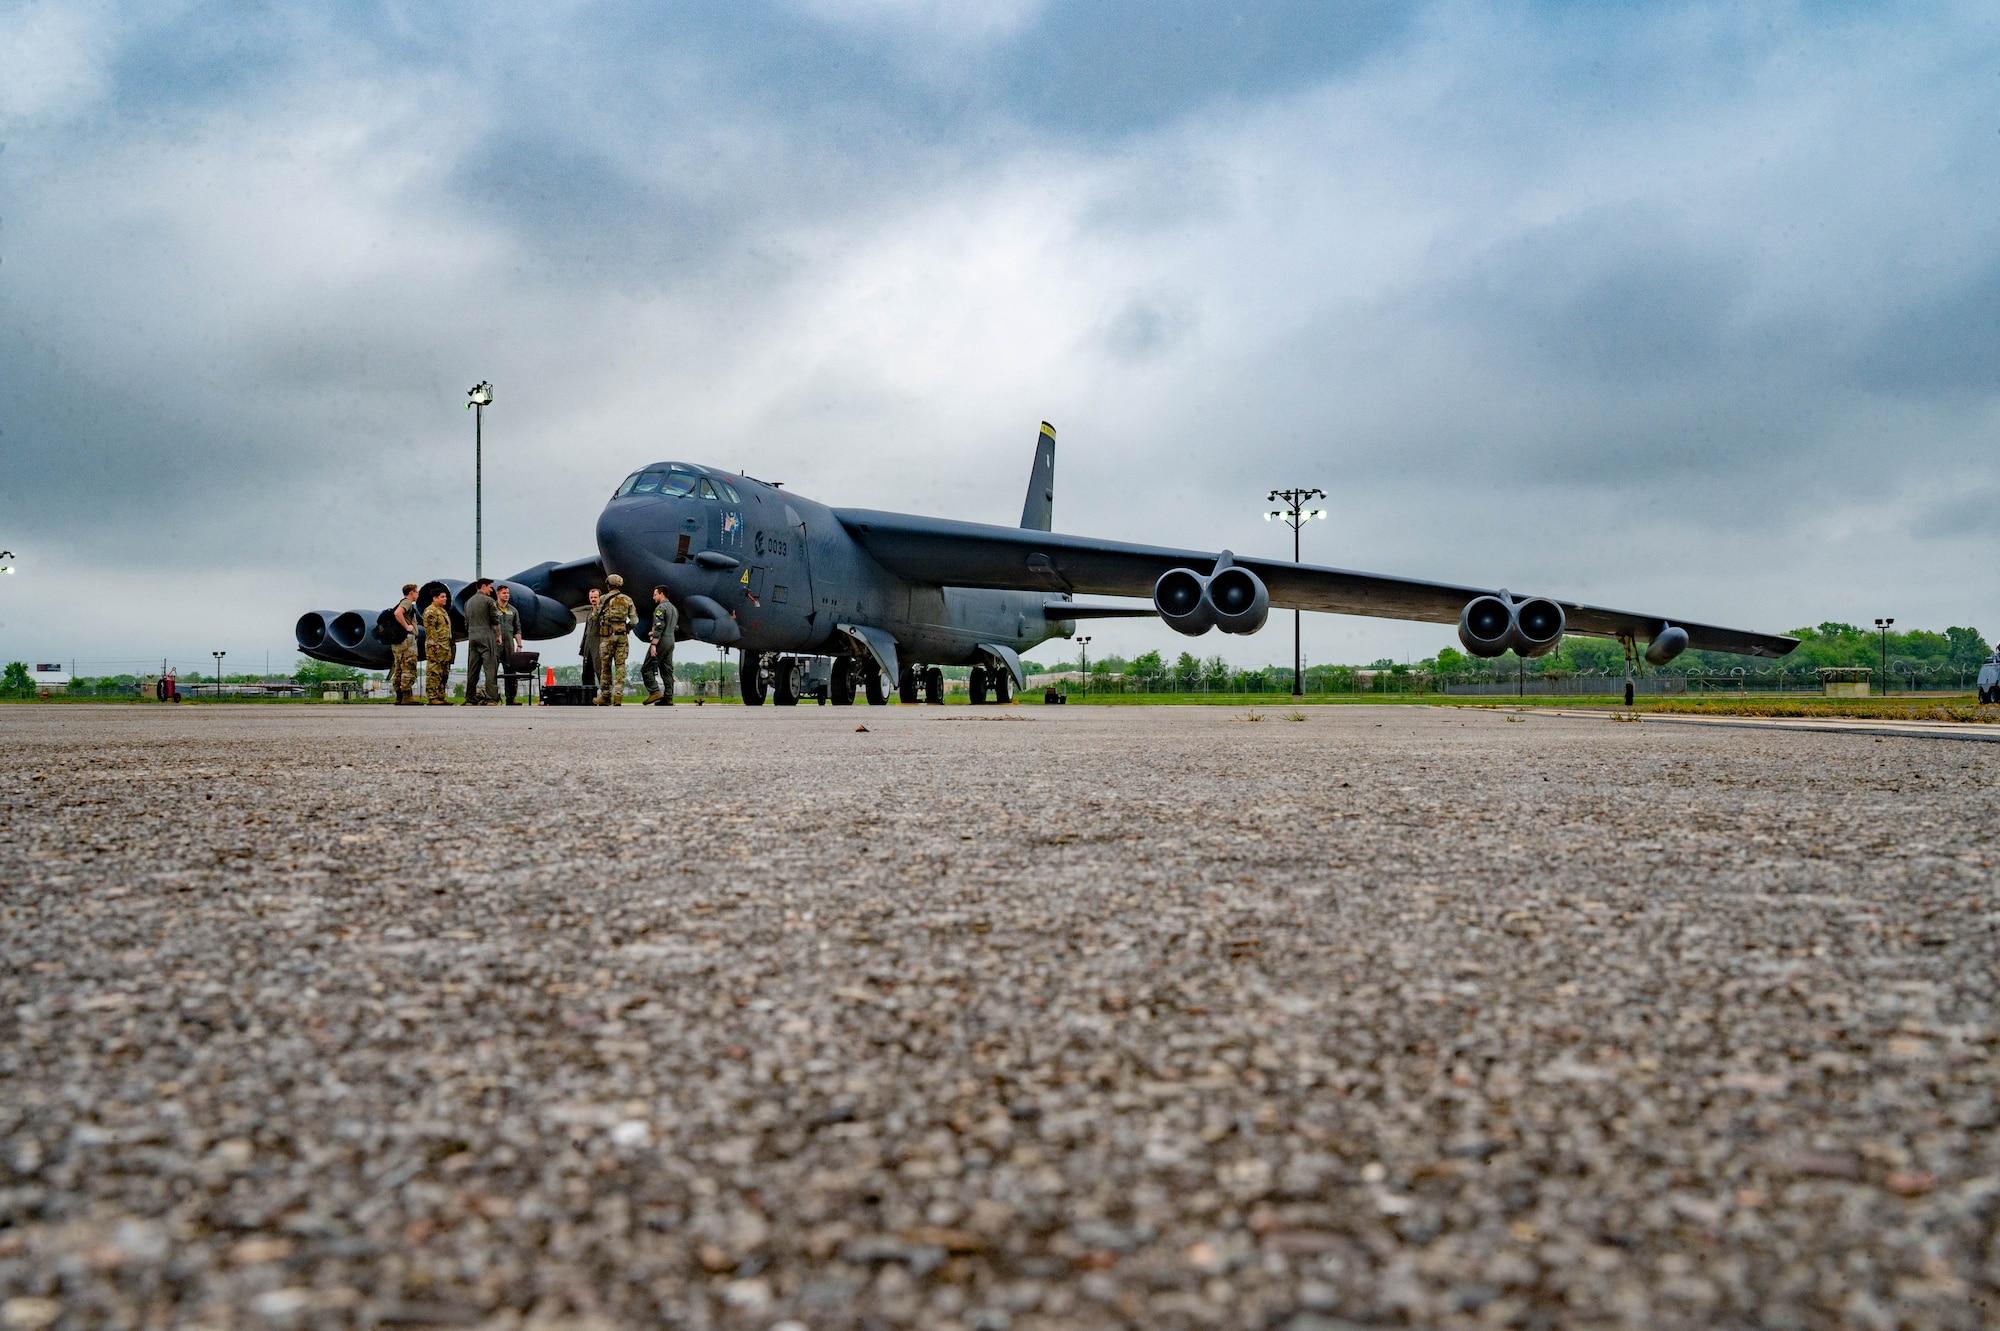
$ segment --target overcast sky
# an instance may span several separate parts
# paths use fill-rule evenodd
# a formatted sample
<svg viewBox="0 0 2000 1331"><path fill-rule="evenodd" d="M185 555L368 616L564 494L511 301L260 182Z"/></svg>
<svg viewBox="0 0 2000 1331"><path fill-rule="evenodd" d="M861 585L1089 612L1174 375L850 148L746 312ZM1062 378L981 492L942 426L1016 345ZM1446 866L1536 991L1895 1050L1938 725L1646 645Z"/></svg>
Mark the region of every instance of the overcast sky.
<svg viewBox="0 0 2000 1331"><path fill-rule="evenodd" d="M20 569L0 582L0 658L72 660L94 674L154 661L287 664L300 611L388 605L402 581L470 573L472 425L464 390L487 377L487 571L592 554L594 516L627 470L669 456L742 469L826 502L1017 522L1038 421L1058 425L1058 530L1268 554L1290 553L1285 531L1260 519L1273 486L1322 485L1332 516L1305 533L1310 561L1546 593L1768 631L1834 618L1999 630L2000 404L2000 34L1992 6L1399 4L797 0L792 3L252 6L150 3L0 5L0 540ZM1448 629L1311 615L1307 656L1352 661L1434 653ZM1289 659L1289 627L1191 644L1247 664ZM1152 623L1099 628L1098 649L1190 646Z"/></svg>

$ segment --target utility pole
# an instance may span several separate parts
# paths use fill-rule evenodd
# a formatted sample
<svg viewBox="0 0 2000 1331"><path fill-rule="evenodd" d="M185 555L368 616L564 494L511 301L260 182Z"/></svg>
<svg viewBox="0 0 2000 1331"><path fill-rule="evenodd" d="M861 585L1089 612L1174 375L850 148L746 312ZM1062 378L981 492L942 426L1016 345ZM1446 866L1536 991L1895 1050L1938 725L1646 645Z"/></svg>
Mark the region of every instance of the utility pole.
<svg viewBox="0 0 2000 1331"><path fill-rule="evenodd" d="M468 407L475 411L475 583L482 574L483 552L483 407L493 402L493 391L490 382L482 380L468 391Z"/></svg>
<svg viewBox="0 0 2000 1331"><path fill-rule="evenodd" d="M1886 663L1886 634L1888 629L1895 622L1894 618L1878 618L1874 621L1881 639L1882 689L1885 696L1888 692L1888 677Z"/></svg>
<svg viewBox="0 0 2000 1331"><path fill-rule="evenodd" d="M1092 640L1091 636L1085 635L1077 639L1081 655L1081 670L1084 695L1088 699L1090 678L1089 673L1087 647Z"/></svg>
<svg viewBox="0 0 2000 1331"><path fill-rule="evenodd" d="M1314 499L1325 498L1325 492L1317 488L1293 488L1271 491L1266 502L1283 502L1287 507L1266 513L1266 520L1280 519L1294 531L1294 564L1301 562L1301 554L1299 532L1304 522L1317 518L1324 519L1327 515L1324 509L1305 510L1303 506ZM1293 697L1302 697L1301 611L1294 608L1295 648Z"/></svg>
<svg viewBox="0 0 2000 1331"><path fill-rule="evenodd" d="M216 659L216 675L217 693L219 698L222 681L222 659L228 654L224 651L214 651L210 654Z"/></svg>

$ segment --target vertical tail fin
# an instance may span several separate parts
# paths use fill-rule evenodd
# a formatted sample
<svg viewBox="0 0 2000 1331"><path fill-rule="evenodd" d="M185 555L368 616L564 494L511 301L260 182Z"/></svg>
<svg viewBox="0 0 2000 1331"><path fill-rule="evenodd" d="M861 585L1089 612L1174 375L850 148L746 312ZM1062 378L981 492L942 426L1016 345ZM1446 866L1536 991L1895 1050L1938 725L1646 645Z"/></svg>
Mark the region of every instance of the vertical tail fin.
<svg viewBox="0 0 2000 1331"><path fill-rule="evenodd" d="M1022 529L1051 531L1054 479L1055 428L1047 422L1042 422L1021 522Z"/></svg>

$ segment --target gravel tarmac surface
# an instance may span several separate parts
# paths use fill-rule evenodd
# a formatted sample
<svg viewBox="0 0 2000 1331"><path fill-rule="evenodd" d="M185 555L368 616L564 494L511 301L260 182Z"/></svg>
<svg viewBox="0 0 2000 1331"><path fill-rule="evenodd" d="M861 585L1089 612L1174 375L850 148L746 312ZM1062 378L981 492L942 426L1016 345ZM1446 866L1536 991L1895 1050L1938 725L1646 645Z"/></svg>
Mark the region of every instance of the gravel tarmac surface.
<svg viewBox="0 0 2000 1331"><path fill-rule="evenodd" d="M1989 1327L2000 1323L2000 1134L1996 1134L1996 763L1989 745L1404 708L1313 707L1294 722L1283 704L1250 714L1203 708L398 709L360 706L0 707L0 1328L425 1326L1007 1329L1129 1327Z"/></svg>

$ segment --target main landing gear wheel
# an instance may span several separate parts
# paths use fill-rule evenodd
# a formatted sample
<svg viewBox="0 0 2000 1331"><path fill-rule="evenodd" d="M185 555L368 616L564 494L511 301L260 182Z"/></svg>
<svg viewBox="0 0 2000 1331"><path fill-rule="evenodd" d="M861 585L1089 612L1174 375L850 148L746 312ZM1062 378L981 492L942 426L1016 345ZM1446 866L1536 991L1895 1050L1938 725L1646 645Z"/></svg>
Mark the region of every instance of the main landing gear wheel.
<svg viewBox="0 0 2000 1331"><path fill-rule="evenodd" d="M1012 703L1012 680L1011 673L1003 667L996 667L990 671L990 675L994 703L1005 705Z"/></svg>
<svg viewBox="0 0 2000 1331"><path fill-rule="evenodd" d="M870 662L863 667L863 685L867 703L872 706L881 706L887 704L887 692L884 674L874 663Z"/></svg>
<svg viewBox="0 0 2000 1331"><path fill-rule="evenodd" d="M1629 707L1634 704L1634 696L1635 692L1633 684L1628 680L1624 686L1624 704Z"/></svg>
<svg viewBox="0 0 2000 1331"><path fill-rule="evenodd" d="M898 685L899 701L905 705L915 705L921 701L919 675L913 666L905 664L900 667Z"/></svg>
<svg viewBox="0 0 2000 1331"><path fill-rule="evenodd" d="M765 700L766 676L765 661L761 654L746 653L742 656L739 674L743 704L750 706L761 706Z"/></svg>
<svg viewBox="0 0 2000 1331"><path fill-rule="evenodd" d="M786 656L777 658L776 667L773 674L773 703L778 706L796 706L800 700L800 676L802 672L802 663L796 658Z"/></svg>
<svg viewBox="0 0 2000 1331"><path fill-rule="evenodd" d="M831 702L837 706L848 706L854 704L856 691L853 659L846 657L837 657L832 664L830 686Z"/></svg>
<svg viewBox="0 0 2000 1331"><path fill-rule="evenodd" d="M984 705L988 699L988 675L985 667L976 665L970 669L968 680L969 701L971 705Z"/></svg>
<svg viewBox="0 0 2000 1331"><path fill-rule="evenodd" d="M933 666L923 672L924 702L933 705L942 705L944 701L944 682L941 668Z"/></svg>

